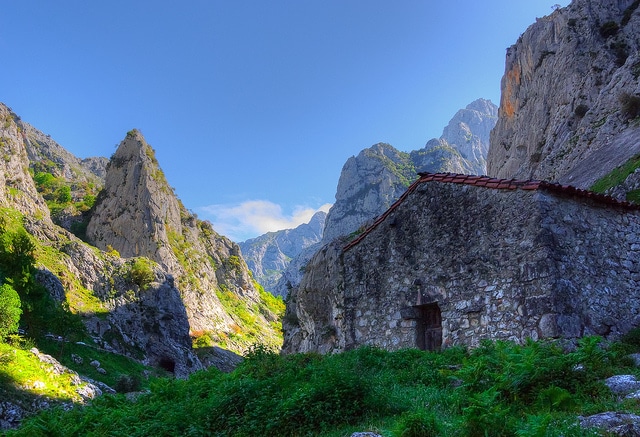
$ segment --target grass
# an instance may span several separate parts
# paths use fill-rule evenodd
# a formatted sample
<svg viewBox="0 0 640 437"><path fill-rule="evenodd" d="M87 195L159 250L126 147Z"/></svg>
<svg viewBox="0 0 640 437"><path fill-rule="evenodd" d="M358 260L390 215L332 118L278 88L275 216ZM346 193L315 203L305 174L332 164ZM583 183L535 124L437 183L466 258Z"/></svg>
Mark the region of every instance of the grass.
<svg viewBox="0 0 640 437"><path fill-rule="evenodd" d="M151 368L123 355L112 353L91 345L90 341L79 344L71 342L63 343L53 340L38 340L38 346L42 351L51 355L64 365L83 375L95 380L100 381L114 388L123 377L133 377L141 381L141 388L148 388L148 375L167 376L167 373L160 369ZM100 368L105 370L106 374L99 373L96 368L89 363L95 360L100 363ZM82 363L78 364L73 360L72 355L82 357Z"/></svg>
<svg viewBox="0 0 640 437"><path fill-rule="evenodd" d="M624 180L638 168L640 167L640 154L628 160L627 162L611 171L610 173L597 180L590 188L590 190L599 193L603 193L607 190L624 182Z"/></svg>
<svg viewBox="0 0 640 437"><path fill-rule="evenodd" d="M17 348L5 343L0 343L0 396L3 400L14 399L26 401L36 397L43 396L58 401L79 401L80 397L75 391L76 385L70 373L59 375L55 374L51 365L40 362L36 356L27 350Z"/></svg>
<svg viewBox="0 0 640 437"><path fill-rule="evenodd" d="M263 347L254 348L234 372L227 374L211 369L193 374L189 380L151 379L148 393L129 401L121 395L105 396L86 407L64 412L60 410L48 411L28 421L18 431L8 432L7 436L74 435L125 435L304 436L342 437L356 431L371 431L388 437L435 436L465 437L486 436L585 436L599 434L578 428L577 416L607 411L640 412L638 402L621 401L612 396L602 382L604 378L617 374L639 373L637 368L631 367L626 355L640 349L637 332L627 343L605 344L597 337L584 338L572 352L564 352L560 344L551 342L532 342L522 345L499 341L485 341L478 349L451 348L439 353L409 349L392 352L366 347L336 355L299 354L282 356Z"/></svg>

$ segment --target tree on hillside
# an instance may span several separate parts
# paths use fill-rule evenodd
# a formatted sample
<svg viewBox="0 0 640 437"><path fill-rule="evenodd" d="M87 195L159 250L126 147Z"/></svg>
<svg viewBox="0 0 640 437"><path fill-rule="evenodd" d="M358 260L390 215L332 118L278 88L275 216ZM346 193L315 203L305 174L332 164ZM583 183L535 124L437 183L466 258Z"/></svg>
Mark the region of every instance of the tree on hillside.
<svg viewBox="0 0 640 437"><path fill-rule="evenodd" d="M21 302L17 292L9 284L4 284L0 286L0 341L7 337L7 335L17 332L20 316L22 312L21 307Z"/></svg>

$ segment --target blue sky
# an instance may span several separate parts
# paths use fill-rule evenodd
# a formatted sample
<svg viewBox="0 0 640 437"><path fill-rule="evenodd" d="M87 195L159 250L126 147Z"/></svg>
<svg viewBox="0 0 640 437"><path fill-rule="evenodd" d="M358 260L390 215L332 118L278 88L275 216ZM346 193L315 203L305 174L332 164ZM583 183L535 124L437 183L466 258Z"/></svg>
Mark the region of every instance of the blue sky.
<svg viewBox="0 0 640 437"><path fill-rule="evenodd" d="M550 14L555 3L566 6L570 1L526 0L452 0L448 2L427 0L346 0L146 1L21 0L3 3L0 13L0 100L27 121L79 157L110 156L129 129L138 128L152 146L169 181L184 204L202 218L212 221L216 230L238 242L274 230L293 227L308 219L315 210L332 203L342 165L349 157L378 142L387 142L404 151L419 149L431 138L438 137L455 112L480 96L499 104L499 87L504 68L505 51L536 18Z"/></svg>

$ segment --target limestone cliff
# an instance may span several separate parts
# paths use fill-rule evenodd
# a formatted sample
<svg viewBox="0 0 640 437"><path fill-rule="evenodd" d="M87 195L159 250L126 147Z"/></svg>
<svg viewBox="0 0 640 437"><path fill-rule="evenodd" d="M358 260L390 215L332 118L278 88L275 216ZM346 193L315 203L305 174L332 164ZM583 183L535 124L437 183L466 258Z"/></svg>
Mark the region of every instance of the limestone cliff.
<svg viewBox="0 0 640 437"><path fill-rule="evenodd" d="M283 273L291 261L307 248L321 241L326 216L326 212L317 212L308 223L304 223L293 229L270 232L261 236L239 243L244 258L255 279L267 290L276 295L286 296L287 291L286 287L278 286Z"/></svg>
<svg viewBox="0 0 640 437"><path fill-rule="evenodd" d="M129 132L112 157L107 168L105 185L97 200L87 227L87 238L102 250L116 250L123 257L144 256L156 262L174 276L188 315L191 332L195 335L206 333L221 341L225 340L225 346L237 351L243 351L250 344L233 340L247 323L233 310L239 301L251 314L253 340L273 345L278 336L269 322L277 317L260 305L261 299L237 244L216 233L209 222L199 220L185 209L167 182L151 148L138 130Z"/></svg>
<svg viewBox="0 0 640 437"><path fill-rule="evenodd" d="M640 2L631 0L574 0L570 5L538 20L523 33L516 43L507 50L498 122L492 133L487 166L488 175L498 177L531 178L558 181L584 188L640 152L640 132L636 121L640 113L640 31Z"/></svg>
<svg viewBox="0 0 640 437"><path fill-rule="evenodd" d="M29 171L33 176L37 189L43 197L50 211L53 221L57 224L80 235L84 226L85 215L103 184L107 159L102 157L93 157L80 160L58 144L50 137L22 120L16 114L10 114L21 136L28 158Z"/></svg>
<svg viewBox="0 0 640 437"><path fill-rule="evenodd" d="M0 163L0 205L13 208L26 215L42 218L44 220L49 220L49 211L43 199L38 193L28 170L29 166L29 160L24 144L25 140L23 132L16 122L17 117L6 105L0 104L0 149L2 156Z"/></svg>
<svg viewBox="0 0 640 437"><path fill-rule="evenodd" d="M0 162L0 203L4 220L16 212L21 213L24 227L36 242L37 279L57 301L65 302L73 312L81 315L90 335L98 346L136 358L152 365L170 363L176 375L183 376L202 367L192 350L188 323L184 306L170 276L157 267L151 269L152 275L144 287L132 281L130 273L134 261L100 253L51 221L47 204L37 190L28 168L35 166L45 155L49 161L54 154L44 155L33 143L35 139L48 143L42 134L24 123L4 105L0 104L0 144L4 158ZM68 167L72 173L79 167ZM75 162L71 159L57 162Z"/></svg>

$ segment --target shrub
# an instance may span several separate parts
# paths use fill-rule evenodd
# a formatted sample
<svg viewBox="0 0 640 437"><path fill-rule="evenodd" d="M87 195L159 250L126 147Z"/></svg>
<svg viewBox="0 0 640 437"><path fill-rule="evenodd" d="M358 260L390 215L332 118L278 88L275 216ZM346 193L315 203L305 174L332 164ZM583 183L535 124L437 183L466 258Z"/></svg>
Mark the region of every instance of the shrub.
<svg viewBox="0 0 640 437"><path fill-rule="evenodd" d="M153 262L147 258L143 257L138 257L140 258L136 258L131 266L129 273L130 280L137 285L142 289L146 289L150 283L154 280L155 276L153 270Z"/></svg>
<svg viewBox="0 0 640 437"><path fill-rule="evenodd" d="M583 104L579 104L575 109L574 111L575 115L581 118L588 112L589 108L587 105Z"/></svg>
<svg viewBox="0 0 640 437"><path fill-rule="evenodd" d="M21 307L21 302L17 292L8 284L4 284L0 286L0 340L4 339L10 334L17 332L20 316L22 312Z"/></svg>
<svg viewBox="0 0 640 437"><path fill-rule="evenodd" d="M599 31L601 36L606 39L617 34L619 30L619 25L614 21L607 21L601 25Z"/></svg>
<svg viewBox="0 0 640 437"><path fill-rule="evenodd" d="M619 100L622 105L621 109L624 116L628 119L634 119L640 115L640 96L627 93L623 93L619 98Z"/></svg>
<svg viewBox="0 0 640 437"><path fill-rule="evenodd" d="M141 387L141 382L140 378L136 375L121 375L118 379L114 387L115 390L119 393L127 393L132 392L139 391Z"/></svg>
<svg viewBox="0 0 640 437"><path fill-rule="evenodd" d="M67 203L71 201L72 199L71 194L71 190L69 186L64 185L64 186L59 187L56 191L56 201L60 203Z"/></svg>
<svg viewBox="0 0 640 437"><path fill-rule="evenodd" d="M440 435L440 425L434 412L425 410L421 410L405 413L403 414L398 421L394 430L394 436L399 437L436 437Z"/></svg>

